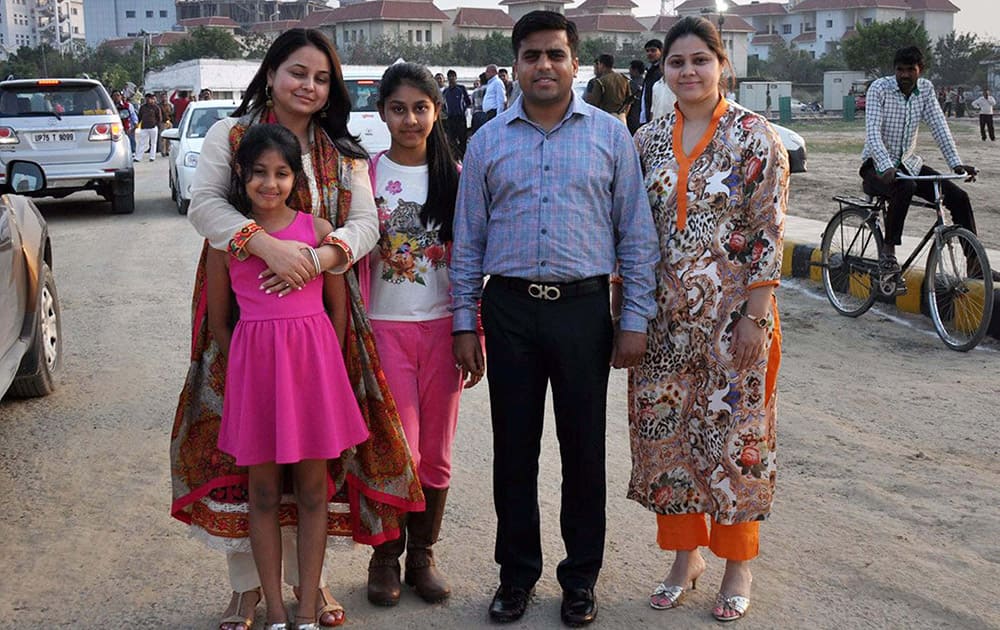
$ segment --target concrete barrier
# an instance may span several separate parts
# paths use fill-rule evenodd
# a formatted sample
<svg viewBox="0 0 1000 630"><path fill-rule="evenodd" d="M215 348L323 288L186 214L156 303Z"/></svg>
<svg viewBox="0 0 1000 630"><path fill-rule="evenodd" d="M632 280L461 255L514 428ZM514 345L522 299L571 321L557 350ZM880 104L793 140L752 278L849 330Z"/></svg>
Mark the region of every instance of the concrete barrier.
<svg viewBox="0 0 1000 630"><path fill-rule="evenodd" d="M798 240L786 238L784 242L782 273L783 277L805 278L817 283L822 283L821 268L812 263L821 261L821 251L818 245L798 241ZM878 301L883 303L892 304L901 311L929 316L929 312L924 285L925 276L924 267L915 265L908 270L904 277L907 290L905 294L892 299L879 296ZM987 335L1000 340L1000 288L995 285L993 311ZM990 257L991 265L1000 265L1000 261L994 256Z"/></svg>

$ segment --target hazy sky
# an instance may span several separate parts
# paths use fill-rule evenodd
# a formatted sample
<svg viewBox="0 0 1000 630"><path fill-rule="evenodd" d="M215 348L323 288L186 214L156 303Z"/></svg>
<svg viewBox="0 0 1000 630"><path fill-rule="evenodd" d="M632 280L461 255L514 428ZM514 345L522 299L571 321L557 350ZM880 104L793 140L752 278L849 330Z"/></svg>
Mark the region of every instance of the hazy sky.
<svg viewBox="0 0 1000 630"><path fill-rule="evenodd" d="M1000 40L1000 21L996 20L997 0L951 0L961 11L955 16L955 29L961 32L970 32ZM497 0L435 0L435 5L442 9L448 9L460 6L468 6L496 8L500 5ZM637 16L645 16L659 14L660 0L633 0L639 7L632 12ZM748 4L750 0L740 0L739 4ZM668 9L675 3L667 0ZM581 0L573 3L569 7L581 4ZM674 0L677 5L681 4L683 0ZM991 15L989 7L993 9Z"/></svg>

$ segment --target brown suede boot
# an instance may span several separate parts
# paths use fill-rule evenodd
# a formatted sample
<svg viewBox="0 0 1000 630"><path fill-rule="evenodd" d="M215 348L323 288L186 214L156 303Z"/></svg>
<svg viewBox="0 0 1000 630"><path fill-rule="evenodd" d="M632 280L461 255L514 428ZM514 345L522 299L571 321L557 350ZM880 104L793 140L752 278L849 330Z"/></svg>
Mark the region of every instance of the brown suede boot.
<svg viewBox="0 0 1000 630"><path fill-rule="evenodd" d="M404 550L406 541L406 530L405 523L401 523L399 538L384 543L373 548L373 553L369 563L367 589L368 600L375 605L388 607L398 605L401 591L399 559Z"/></svg>
<svg viewBox="0 0 1000 630"><path fill-rule="evenodd" d="M405 580L408 585L413 586L420 597L430 603L440 602L450 597L450 588L444 575L436 568L432 548L438 540L448 489L434 489L424 487L426 506L425 512L410 513L407 527L409 538L407 548Z"/></svg>

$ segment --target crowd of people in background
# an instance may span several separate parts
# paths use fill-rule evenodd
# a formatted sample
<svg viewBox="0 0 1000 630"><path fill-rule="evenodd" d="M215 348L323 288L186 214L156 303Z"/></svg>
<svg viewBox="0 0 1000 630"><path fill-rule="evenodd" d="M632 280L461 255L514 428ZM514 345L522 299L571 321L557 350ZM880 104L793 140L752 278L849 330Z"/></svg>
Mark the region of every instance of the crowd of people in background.
<svg viewBox="0 0 1000 630"><path fill-rule="evenodd" d="M163 131L178 125L188 104L200 100L211 100L213 96L212 89L202 88L196 96L190 90L178 89L170 91L147 91L141 88L135 89L114 89L110 95L121 119L124 130L129 140L135 161L139 162L143 156L148 154L149 161L154 161L157 154L164 156L168 154L169 144L161 135Z"/></svg>

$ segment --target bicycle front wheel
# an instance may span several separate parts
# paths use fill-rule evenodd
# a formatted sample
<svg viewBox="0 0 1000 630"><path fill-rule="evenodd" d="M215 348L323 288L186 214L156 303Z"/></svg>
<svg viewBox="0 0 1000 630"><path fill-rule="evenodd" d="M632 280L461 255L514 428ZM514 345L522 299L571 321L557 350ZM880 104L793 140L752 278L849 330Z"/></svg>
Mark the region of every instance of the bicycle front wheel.
<svg viewBox="0 0 1000 630"><path fill-rule="evenodd" d="M967 351L975 347L986 335L992 314L994 298L992 272L984 249L974 234L964 228L953 228L935 240L927 261L925 282L929 312L937 332L947 346L956 351Z"/></svg>
<svg viewBox="0 0 1000 630"><path fill-rule="evenodd" d="M858 317L869 309L875 301L878 272L878 259L882 244L882 236L869 219L871 213L858 207L847 207L836 214L826 227L821 244L822 267L822 280L826 294L832 306L841 314L851 317Z"/></svg>

